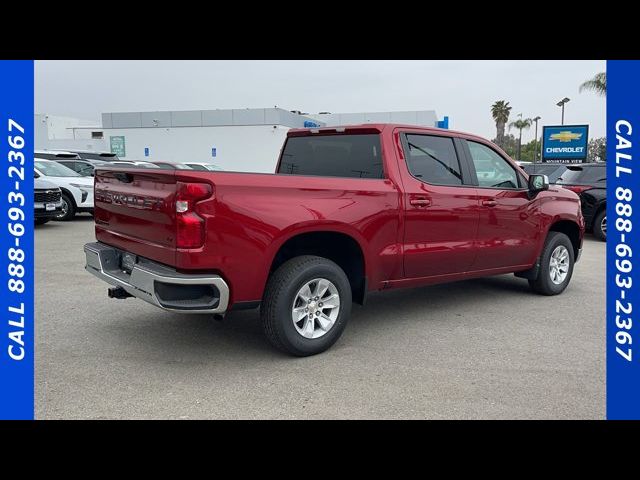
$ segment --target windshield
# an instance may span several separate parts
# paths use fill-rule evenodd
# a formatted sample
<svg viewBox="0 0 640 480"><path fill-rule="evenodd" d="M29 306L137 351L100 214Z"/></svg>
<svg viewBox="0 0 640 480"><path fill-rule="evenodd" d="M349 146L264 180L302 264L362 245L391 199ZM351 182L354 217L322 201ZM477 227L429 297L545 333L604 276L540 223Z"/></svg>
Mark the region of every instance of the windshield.
<svg viewBox="0 0 640 480"><path fill-rule="evenodd" d="M77 177L82 176L70 168L55 162L49 161L35 160L34 165L37 170L42 174L46 176L69 177Z"/></svg>

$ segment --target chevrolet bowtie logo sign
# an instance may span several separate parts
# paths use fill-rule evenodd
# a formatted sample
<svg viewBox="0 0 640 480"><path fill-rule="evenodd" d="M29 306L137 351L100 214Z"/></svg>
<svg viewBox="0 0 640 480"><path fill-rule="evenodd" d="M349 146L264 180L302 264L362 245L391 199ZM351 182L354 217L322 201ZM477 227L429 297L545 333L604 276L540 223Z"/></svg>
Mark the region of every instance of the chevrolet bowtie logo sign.
<svg viewBox="0 0 640 480"><path fill-rule="evenodd" d="M570 142L574 140L578 140L582 137L583 133L574 133L570 131L563 131L550 135L550 139L553 140L563 142Z"/></svg>

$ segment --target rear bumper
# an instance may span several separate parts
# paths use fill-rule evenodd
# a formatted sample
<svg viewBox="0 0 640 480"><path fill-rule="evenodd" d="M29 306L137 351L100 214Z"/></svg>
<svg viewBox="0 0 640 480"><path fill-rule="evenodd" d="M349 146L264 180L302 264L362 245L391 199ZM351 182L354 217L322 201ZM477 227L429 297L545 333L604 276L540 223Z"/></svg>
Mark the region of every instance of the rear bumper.
<svg viewBox="0 0 640 480"><path fill-rule="evenodd" d="M229 288L225 281L218 275L195 275L182 274L166 266L138 256L129 274L121 268L121 258L123 251L99 242L85 244L84 249L86 257L85 269L108 284L122 288L131 295L165 310L187 313L223 313L227 310L229 299Z"/></svg>

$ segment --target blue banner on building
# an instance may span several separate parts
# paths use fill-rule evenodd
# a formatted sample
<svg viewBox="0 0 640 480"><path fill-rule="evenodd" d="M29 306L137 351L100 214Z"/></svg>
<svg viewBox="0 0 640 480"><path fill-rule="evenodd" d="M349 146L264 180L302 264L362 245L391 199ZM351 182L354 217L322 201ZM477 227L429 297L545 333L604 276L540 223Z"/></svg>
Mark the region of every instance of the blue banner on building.
<svg viewBox="0 0 640 480"><path fill-rule="evenodd" d="M640 267L640 222L637 218L640 214L640 175L638 135L640 128L640 61L607 61L607 222L607 419L640 419L640 317L640 296L638 292L640 285L640 277L636 273Z"/></svg>
<svg viewBox="0 0 640 480"><path fill-rule="evenodd" d="M542 151L542 160L545 162L550 161L564 163L580 163L586 160L588 151L588 125L566 125L562 126L543 126Z"/></svg>
<svg viewBox="0 0 640 480"><path fill-rule="evenodd" d="M0 304L2 322L0 342L0 419L32 419L34 415L34 308L33 283L34 179L33 159L34 79L34 61L0 61L0 129L0 157L4 166L0 171L0 204L2 208L0 215L0 264Z"/></svg>

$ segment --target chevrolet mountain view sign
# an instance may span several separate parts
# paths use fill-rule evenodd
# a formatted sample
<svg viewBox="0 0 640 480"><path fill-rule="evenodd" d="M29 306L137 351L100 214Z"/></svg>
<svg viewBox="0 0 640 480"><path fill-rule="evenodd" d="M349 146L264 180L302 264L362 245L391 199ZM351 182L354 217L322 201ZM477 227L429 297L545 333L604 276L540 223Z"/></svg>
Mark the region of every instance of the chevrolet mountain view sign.
<svg viewBox="0 0 640 480"><path fill-rule="evenodd" d="M580 163L585 161L587 157L588 143L588 125L565 125L561 126L543 126L542 154L542 162Z"/></svg>

